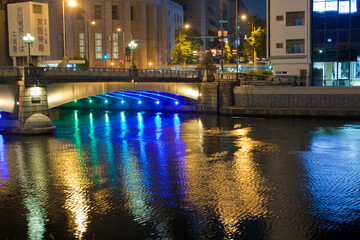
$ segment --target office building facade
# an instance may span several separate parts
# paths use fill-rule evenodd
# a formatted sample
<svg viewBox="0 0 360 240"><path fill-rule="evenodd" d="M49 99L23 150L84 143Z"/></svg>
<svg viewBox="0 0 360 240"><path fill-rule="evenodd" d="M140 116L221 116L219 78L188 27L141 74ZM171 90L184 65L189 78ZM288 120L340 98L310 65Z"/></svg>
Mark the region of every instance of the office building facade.
<svg viewBox="0 0 360 240"><path fill-rule="evenodd" d="M126 49L131 40L136 41L138 46L135 51L135 64L137 68L159 67L167 65L169 61L170 53L175 44L175 33L176 29L183 25L183 10L181 5L169 0L86 0L82 1L77 1L77 6L73 7L65 6L66 32L66 48L67 56L72 57L83 57L89 60L90 67L119 67L128 68L131 64L129 51ZM60 23L62 19L61 6L61 1L53 0L49 0L49 9L57 9L50 16L50 32L52 36L51 40L52 46L58 46L52 52L51 59L61 59L63 55L62 38L62 27ZM94 20L95 24L91 24Z"/></svg>
<svg viewBox="0 0 360 240"><path fill-rule="evenodd" d="M273 67L274 73L278 75L305 75L309 77L313 86L360 86L360 0L305 0L293 2L289 2L285 0L268 0L268 42L269 50L268 54Z"/></svg>

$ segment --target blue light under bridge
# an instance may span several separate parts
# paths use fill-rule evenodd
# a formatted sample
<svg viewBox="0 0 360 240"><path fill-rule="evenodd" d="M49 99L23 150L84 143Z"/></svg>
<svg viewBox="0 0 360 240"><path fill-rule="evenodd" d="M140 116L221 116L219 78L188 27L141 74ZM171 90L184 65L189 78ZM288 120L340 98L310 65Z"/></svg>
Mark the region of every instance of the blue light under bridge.
<svg viewBox="0 0 360 240"><path fill-rule="evenodd" d="M115 92L102 94L75 100L62 106L66 108L84 108L107 109L138 109L171 110L192 110L196 107L197 101L177 94L167 93L155 91L124 91L120 92Z"/></svg>

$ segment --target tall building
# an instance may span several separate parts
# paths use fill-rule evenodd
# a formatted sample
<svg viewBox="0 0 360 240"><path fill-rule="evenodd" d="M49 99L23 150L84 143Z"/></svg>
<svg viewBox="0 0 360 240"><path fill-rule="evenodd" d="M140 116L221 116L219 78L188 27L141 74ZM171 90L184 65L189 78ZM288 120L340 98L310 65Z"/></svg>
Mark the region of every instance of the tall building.
<svg viewBox="0 0 360 240"><path fill-rule="evenodd" d="M296 1L278 0L268 0L267 4L268 18L268 40L269 50L268 54L274 69L274 73L280 75L306 75L311 77L313 86L360 86L360 0L300 0Z"/></svg>
<svg viewBox="0 0 360 240"><path fill-rule="evenodd" d="M196 1L190 0L173 0L175 1L183 6L184 12L184 22L190 24L192 29L197 29L202 37L203 35L204 44L201 50L203 53L207 48L207 42L214 40L209 37L213 36L214 38L218 37L218 33L221 29L221 20L223 20L223 30L228 32L228 37L230 41L230 45L236 45L231 43L235 41L235 29L236 17L235 19L236 11L236 0L200 0ZM246 8L242 1L243 0L238 0L239 15L242 13L247 13ZM243 23L239 22L241 27Z"/></svg>
<svg viewBox="0 0 360 240"><path fill-rule="evenodd" d="M163 66L168 64L170 53L175 43L175 30L183 25L183 10L181 5L169 0L159 0L155 1L151 0L99 0L95 1L91 0L77 1L76 7L65 6L66 40L66 52L68 57L86 57L92 67L130 67L128 52L126 49L131 40L135 40L138 46L135 51L135 65L139 68L147 68L150 62L153 66ZM51 50L51 59L61 59L64 54L63 50L62 29L62 11L62 1L56 0L49 0L49 9L54 9L50 16L50 23L51 45L57 47ZM91 24L94 20L95 24Z"/></svg>

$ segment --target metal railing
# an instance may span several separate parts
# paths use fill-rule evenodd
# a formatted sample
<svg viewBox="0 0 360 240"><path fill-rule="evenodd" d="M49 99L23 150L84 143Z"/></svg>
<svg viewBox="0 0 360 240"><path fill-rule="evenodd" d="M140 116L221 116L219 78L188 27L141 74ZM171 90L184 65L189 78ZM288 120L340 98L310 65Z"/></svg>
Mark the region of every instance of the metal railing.
<svg viewBox="0 0 360 240"><path fill-rule="evenodd" d="M123 78L131 79L135 78L150 79L192 79L199 79L201 75L200 71L182 70L169 70L135 69L135 70L119 68L83 68L79 69L71 68L51 68L48 67L44 68L25 68L25 76L28 78L48 79L66 77L74 79L95 78L100 78L105 77L114 79Z"/></svg>
<svg viewBox="0 0 360 240"><path fill-rule="evenodd" d="M16 67L0 67L0 77L4 78L11 77L21 77L21 73L19 69Z"/></svg>
<svg viewBox="0 0 360 240"><path fill-rule="evenodd" d="M264 75L263 75L240 74L237 83L237 85L241 86L243 85L264 86L307 86L309 83L309 78L304 78L297 76L284 76Z"/></svg>

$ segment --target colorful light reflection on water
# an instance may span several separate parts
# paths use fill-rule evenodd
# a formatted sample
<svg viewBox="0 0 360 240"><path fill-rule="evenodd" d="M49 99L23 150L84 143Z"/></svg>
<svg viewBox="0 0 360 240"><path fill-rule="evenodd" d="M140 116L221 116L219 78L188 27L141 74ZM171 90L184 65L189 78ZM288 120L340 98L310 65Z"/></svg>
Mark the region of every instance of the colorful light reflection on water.
<svg viewBox="0 0 360 240"><path fill-rule="evenodd" d="M67 110L56 110L51 113L59 132L54 136L41 136L35 137L0 135L0 239L205 239L358 239L360 235L360 157L360 125L356 122L302 119L254 119L223 117L209 115L199 116L189 114L150 112Z"/></svg>

